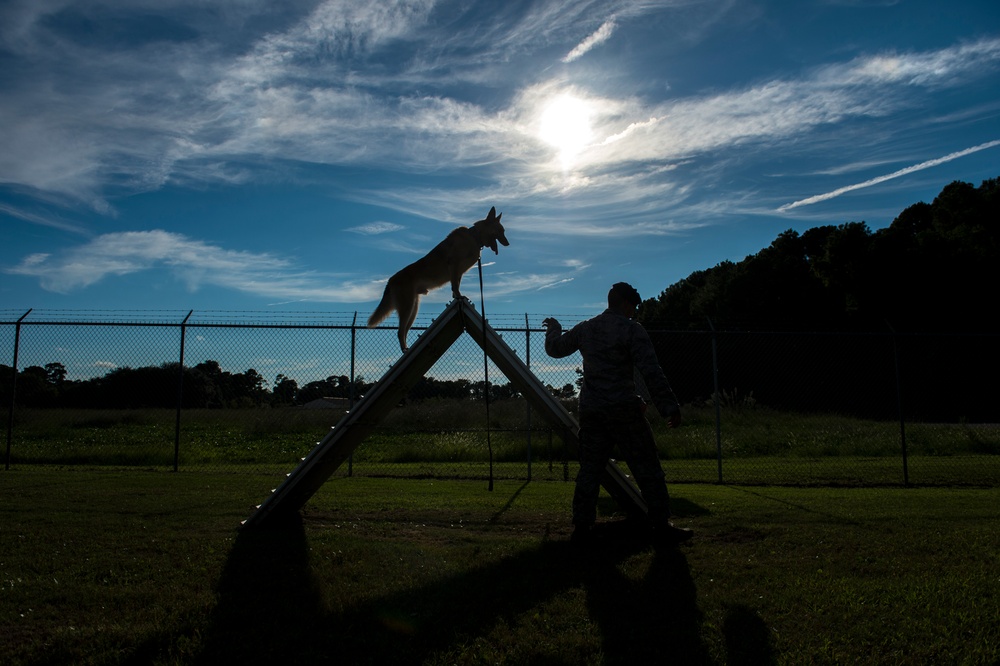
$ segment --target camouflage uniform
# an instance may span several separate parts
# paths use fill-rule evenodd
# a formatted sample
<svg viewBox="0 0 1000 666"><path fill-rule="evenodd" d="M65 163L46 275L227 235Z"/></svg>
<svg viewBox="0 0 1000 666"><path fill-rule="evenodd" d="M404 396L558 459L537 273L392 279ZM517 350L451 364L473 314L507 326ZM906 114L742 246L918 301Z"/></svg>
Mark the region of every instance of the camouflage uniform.
<svg viewBox="0 0 1000 666"><path fill-rule="evenodd" d="M583 383L580 395L580 464L573 501L573 523L580 527L594 524L601 475L616 444L636 480L649 510L649 520L654 525L666 524L670 515L669 498L652 431L644 415L645 403L637 394L636 371L645 382L660 414L666 418L679 410L677 400L659 363L649 336L640 324L609 308L600 315L578 324L564 334L557 321L551 319L546 332L545 349L551 357L561 358L580 350L583 358Z"/></svg>

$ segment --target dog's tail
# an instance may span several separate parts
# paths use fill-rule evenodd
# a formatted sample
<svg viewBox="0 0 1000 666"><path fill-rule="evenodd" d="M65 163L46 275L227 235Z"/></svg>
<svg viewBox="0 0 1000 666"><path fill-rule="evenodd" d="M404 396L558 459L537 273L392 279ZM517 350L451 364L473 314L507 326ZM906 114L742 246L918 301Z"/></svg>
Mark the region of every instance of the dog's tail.
<svg viewBox="0 0 1000 666"><path fill-rule="evenodd" d="M391 286L387 284L381 300L374 311L369 318L367 322L367 327L372 328L376 326L386 319L395 309L391 292Z"/></svg>

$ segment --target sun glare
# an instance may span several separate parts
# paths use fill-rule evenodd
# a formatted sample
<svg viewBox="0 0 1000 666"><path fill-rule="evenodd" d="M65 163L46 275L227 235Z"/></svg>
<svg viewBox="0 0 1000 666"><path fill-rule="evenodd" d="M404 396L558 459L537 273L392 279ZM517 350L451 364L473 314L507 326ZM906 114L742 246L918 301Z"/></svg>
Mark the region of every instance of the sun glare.
<svg viewBox="0 0 1000 666"><path fill-rule="evenodd" d="M549 102L545 107L540 118L539 135L542 140L557 149L563 168L567 169L592 138L592 132L590 121L592 111L587 102L570 95L560 95Z"/></svg>

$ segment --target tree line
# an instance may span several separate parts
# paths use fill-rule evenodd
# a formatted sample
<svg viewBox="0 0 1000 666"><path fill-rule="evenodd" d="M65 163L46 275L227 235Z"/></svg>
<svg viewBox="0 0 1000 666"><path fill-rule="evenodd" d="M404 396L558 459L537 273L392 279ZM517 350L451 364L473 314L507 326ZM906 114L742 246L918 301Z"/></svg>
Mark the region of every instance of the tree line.
<svg viewBox="0 0 1000 666"><path fill-rule="evenodd" d="M992 313L997 278L995 263L1000 255L1000 179L989 179L977 187L957 181L947 185L931 203L914 203L899 214L888 227L872 232L865 221L815 227L800 234L792 229L779 234L769 246L739 262L724 261L714 267L694 272L643 303L639 319L650 329L688 329L818 331L886 330L934 332L995 332Z"/></svg>
<svg viewBox="0 0 1000 666"><path fill-rule="evenodd" d="M301 406L322 398L342 399L346 405L351 398L360 399L374 384L361 377L333 376L299 385L295 379L279 374L270 383L255 369L234 373L223 370L217 361L208 360L182 370L179 363L170 362L155 366L132 368L117 368L100 377L82 380L68 380L65 365L55 362L40 366L30 366L15 374L13 367L0 365L0 404L8 405L16 390L16 404L23 407L104 408L135 409L140 408L245 408ZM474 382L466 379L442 380L429 376L420 379L405 399L412 401L441 398L459 400L483 400L487 395L492 402L517 397L519 392L510 384L489 383L488 392L484 381ZM559 397L572 397L576 392L572 384L561 388L549 387Z"/></svg>
<svg viewBox="0 0 1000 666"><path fill-rule="evenodd" d="M713 382L703 371L718 353L720 387L750 391L761 404L781 409L823 411L886 419L902 416L931 421L1000 422L1000 410L994 385L1000 362L993 311L997 281L996 261L1000 256L1000 180L991 178L977 187L961 182L949 183L931 203L917 203L903 210L888 227L872 232L864 221L781 233L769 246L739 262L725 261L710 269L695 272L643 303L639 317L648 329L676 331L672 336L653 336L661 360L670 364L670 377L682 400L712 394ZM847 351L819 333L845 333L860 341ZM705 343L707 331L716 331L721 342L717 351ZM766 333L768 341L781 347L764 356L760 349Z"/></svg>

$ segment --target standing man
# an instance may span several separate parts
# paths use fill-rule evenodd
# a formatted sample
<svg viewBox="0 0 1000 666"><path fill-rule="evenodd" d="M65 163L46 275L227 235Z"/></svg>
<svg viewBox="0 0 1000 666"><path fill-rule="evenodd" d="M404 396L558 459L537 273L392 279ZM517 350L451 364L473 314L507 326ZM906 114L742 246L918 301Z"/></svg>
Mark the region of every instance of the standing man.
<svg viewBox="0 0 1000 666"><path fill-rule="evenodd" d="M659 363L649 336L641 325L634 320L641 299L639 293L629 284L620 282L613 285L608 294L608 307L602 314L578 324L565 333L557 319L547 318L542 322L546 329L545 351L552 357L561 358L580 350L583 358L583 382L580 394L579 468L573 501L574 542L586 541L596 520L596 508L601 476L613 449L617 445L635 478L648 509L649 526L655 541L674 544L691 538L693 531L676 527L670 523L669 497L653 434L644 414L646 405L637 393L634 372L638 370L650 391L656 408L672 428L678 426L681 420L678 402Z"/></svg>

